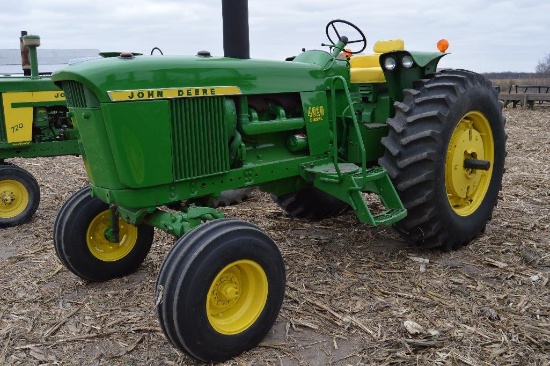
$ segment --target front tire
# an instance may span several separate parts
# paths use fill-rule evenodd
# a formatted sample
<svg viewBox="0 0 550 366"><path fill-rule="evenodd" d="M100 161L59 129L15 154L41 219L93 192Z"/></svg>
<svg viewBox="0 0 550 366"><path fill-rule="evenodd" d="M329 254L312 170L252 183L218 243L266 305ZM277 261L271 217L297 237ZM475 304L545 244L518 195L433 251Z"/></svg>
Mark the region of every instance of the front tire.
<svg viewBox="0 0 550 366"><path fill-rule="evenodd" d="M147 256L153 241L154 233L154 228L144 224L136 226L127 223L119 219L120 238L118 243L113 243L106 238L105 234L110 225L110 214L108 205L97 198L90 195L90 189L86 187L78 191L65 202L59 211L54 224L54 244L57 256L64 265L72 272L83 279L90 281L105 281L130 274L138 268Z"/></svg>
<svg viewBox="0 0 550 366"><path fill-rule="evenodd" d="M175 347L196 359L208 362L219 362L227 360L257 345L269 331L277 318L284 296L286 282L284 264L277 246L269 236L252 224L232 219L219 219L202 224L184 236L178 239L162 264L157 281L156 290L157 313L162 330Z"/></svg>
<svg viewBox="0 0 550 366"><path fill-rule="evenodd" d="M412 89L404 90L404 101L395 103L396 116L389 120L389 135L382 140L386 152L379 162L388 172L408 213L407 217L394 225L400 234L417 245L426 248L458 249L467 244L483 231L496 203L501 186L504 169L506 135L501 105L490 82L481 75L462 70L447 70L436 74L432 79L418 81ZM489 170L465 168L465 160L489 163Z"/></svg>
<svg viewBox="0 0 550 366"><path fill-rule="evenodd" d="M27 171L17 166L16 165L0 165L0 228L9 227L20 225L29 221L38 209L40 198L40 188L35 178Z"/></svg>

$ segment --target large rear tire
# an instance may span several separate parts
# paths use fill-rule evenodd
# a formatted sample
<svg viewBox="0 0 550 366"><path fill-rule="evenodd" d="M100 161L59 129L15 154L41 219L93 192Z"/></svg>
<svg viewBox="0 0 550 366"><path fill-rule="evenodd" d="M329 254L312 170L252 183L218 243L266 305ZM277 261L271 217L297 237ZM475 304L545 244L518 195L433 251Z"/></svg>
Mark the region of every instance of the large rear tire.
<svg viewBox="0 0 550 366"><path fill-rule="evenodd" d="M271 195L272 200L281 208L292 217L319 220L338 215L347 209L350 206L346 203L313 186L309 186L292 193L281 195Z"/></svg>
<svg viewBox="0 0 550 366"><path fill-rule="evenodd" d="M159 272L156 288L157 313L162 330L175 347L196 359L208 362L219 362L227 360L257 345L269 331L277 318L284 297L286 280L283 260L277 246L269 236L252 224L232 219L219 219L202 224L178 240L166 257Z"/></svg>
<svg viewBox="0 0 550 366"><path fill-rule="evenodd" d="M40 188L35 178L27 171L17 166L9 164L2 164L0 167L0 228L20 225L29 221L38 209L40 198Z"/></svg>
<svg viewBox="0 0 550 366"><path fill-rule="evenodd" d="M467 244L482 232L491 216L501 188L506 153L505 146L506 137L501 104L497 98L497 93L486 78L478 74L462 70L447 70L438 73L431 79L418 81L412 89L404 90L404 101L395 103L396 115L388 121L390 134L381 140L386 150L379 162L388 172L408 212L407 217L394 225L402 236L425 248L457 249ZM488 171L465 166L466 160L489 165Z"/></svg>
<svg viewBox="0 0 550 366"><path fill-rule="evenodd" d="M154 233L154 228L144 224L136 226L127 223L119 218L119 243L110 242L105 235L110 226L110 214L108 205L97 198L90 195L90 189L86 187L78 191L65 202L59 211L54 224L54 245L56 253L61 262L74 274L88 281L105 281L130 274L138 268L147 256L153 241Z"/></svg>

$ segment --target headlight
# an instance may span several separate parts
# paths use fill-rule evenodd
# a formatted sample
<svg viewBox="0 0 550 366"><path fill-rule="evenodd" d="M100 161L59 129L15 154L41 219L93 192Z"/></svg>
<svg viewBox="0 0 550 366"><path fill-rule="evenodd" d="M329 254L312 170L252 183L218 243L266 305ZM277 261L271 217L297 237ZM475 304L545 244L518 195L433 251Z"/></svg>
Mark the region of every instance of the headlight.
<svg viewBox="0 0 550 366"><path fill-rule="evenodd" d="M407 55L402 58L402 63L403 67L407 68L411 68L414 64L414 62L411 56L409 55Z"/></svg>
<svg viewBox="0 0 550 366"><path fill-rule="evenodd" d="M389 71L394 70L397 64L395 59L391 57L389 57L385 59L384 64L384 68Z"/></svg>

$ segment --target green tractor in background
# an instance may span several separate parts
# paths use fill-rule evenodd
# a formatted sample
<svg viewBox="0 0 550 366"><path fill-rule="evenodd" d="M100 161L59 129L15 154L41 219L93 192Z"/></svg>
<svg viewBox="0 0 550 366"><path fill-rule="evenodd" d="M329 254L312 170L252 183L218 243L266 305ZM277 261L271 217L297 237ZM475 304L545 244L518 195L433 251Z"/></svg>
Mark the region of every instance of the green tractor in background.
<svg viewBox="0 0 550 366"><path fill-rule="evenodd" d="M178 237L161 267L157 280L155 302L161 328L174 347L202 361L224 361L256 345L266 335L277 318L285 292L285 266L276 244L264 231L250 223L224 217L224 213L209 207L186 205L178 211L163 208L179 201L219 194L223 190L256 186L271 194L277 204L291 216L322 219L352 208L360 222L372 225L393 225L405 239L423 248L458 249L482 233L498 199L504 167L506 137L501 106L489 81L481 75L465 70L436 70L442 52L413 52L405 50L401 41L379 42L373 55L357 55L367 47L363 31L347 21L333 20L326 27L330 51L309 50L285 61L249 60L247 1L223 0L225 57L214 57L204 50L191 57L134 57L127 52L111 58L69 66L53 74L53 81L63 89L74 121L78 128L90 187L78 191L61 207L54 225L54 244L58 257L71 272L88 281L103 281L129 274L139 267L151 247L155 227ZM341 56L346 47L352 47L350 60ZM379 197L378 205L368 204L371 195Z"/></svg>
<svg viewBox="0 0 550 366"><path fill-rule="evenodd" d="M37 48L41 45L39 36L25 35L22 39L24 46L29 49L31 71L29 76L20 75L14 76L8 75L0 76L0 228L18 225L26 222L31 219L38 207L40 199L40 191L37 180L27 171L4 160L17 157L29 158L64 155L79 155L80 151L76 132L68 115L63 91L53 84L49 76L40 76L38 71Z"/></svg>

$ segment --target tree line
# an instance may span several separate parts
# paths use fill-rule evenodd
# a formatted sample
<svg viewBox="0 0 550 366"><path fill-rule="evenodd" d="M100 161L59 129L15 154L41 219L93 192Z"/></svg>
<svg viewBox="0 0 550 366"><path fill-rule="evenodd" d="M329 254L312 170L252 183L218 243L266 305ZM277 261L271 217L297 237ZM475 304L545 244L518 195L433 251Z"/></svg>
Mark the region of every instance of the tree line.
<svg viewBox="0 0 550 366"><path fill-rule="evenodd" d="M496 72L482 73L489 79L519 79L523 80L530 79L540 79L546 77L536 72L512 72L508 71L506 72Z"/></svg>
<svg viewBox="0 0 550 366"><path fill-rule="evenodd" d="M549 53L545 55L545 56L538 64L535 69L536 73L543 75L545 77L550 77L550 53Z"/></svg>
<svg viewBox="0 0 550 366"><path fill-rule="evenodd" d="M485 76L490 79L520 79L524 80L529 79L543 79L550 78L550 53L548 53L543 59L539 61L535 69L535 72L513 72L509 71L503 72L496 72L484 73Z"/></svg>

